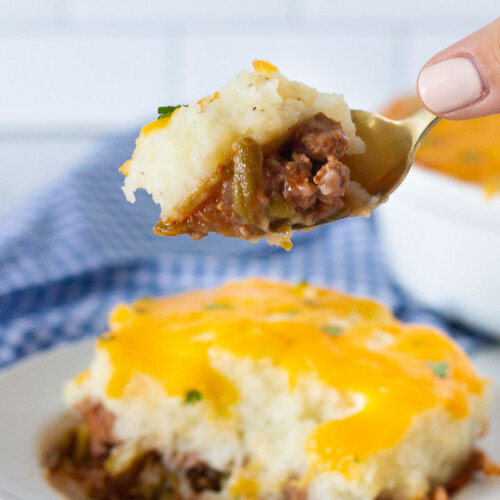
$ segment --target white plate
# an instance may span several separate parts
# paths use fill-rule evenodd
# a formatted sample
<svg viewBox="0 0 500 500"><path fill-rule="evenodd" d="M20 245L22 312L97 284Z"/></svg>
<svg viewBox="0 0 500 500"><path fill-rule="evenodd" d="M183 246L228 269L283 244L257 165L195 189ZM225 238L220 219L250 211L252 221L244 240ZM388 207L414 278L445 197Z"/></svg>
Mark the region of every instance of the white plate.
<svg viewBox="0 0 500 500"><path fill-rule="evenodd" d="M87 341L59 348L43 354L36 355L0 375L0 500L54 500L60 498L45 482L38 464L38 451L40 435L45 425L60 414L63 408L60 395L62 384L78 372L86 367L92 354L93 341ZM500 461L500 350L476 356L476 365L480 372L496 380L490 432L480 445L494 460ZM479 484L472 484L452 500L498 500L500 496L500 479L493 479Z"/></svg>
<svg viewBox="0 0 500 500"><path fill-rule="evenodd" d="M40 434L45 426L60 413L63 407L61 396L62 384L87 366L92 355L94 340L61 347L32 357L0 375L0 500L52 500L60 498L46 482L41 473L38 460Z"/></svg>

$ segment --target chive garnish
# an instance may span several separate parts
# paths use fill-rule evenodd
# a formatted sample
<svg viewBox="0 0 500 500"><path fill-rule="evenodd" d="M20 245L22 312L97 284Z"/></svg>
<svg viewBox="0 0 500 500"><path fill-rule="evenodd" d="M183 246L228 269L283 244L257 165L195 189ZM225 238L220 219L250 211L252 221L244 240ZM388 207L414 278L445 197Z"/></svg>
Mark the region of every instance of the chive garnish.
<svg viewBox="0 0 500 500"><path fill-rule="evenodd" d="M427 364L433 371L436 376L440 378L446 378L448 375L448 363L444 361L441 361L437 362L427 362Z"/></svg>
<svg viewBox="0 0 500 500"><path fill-rule="evenodd" d="M300 280L295 284L295 288L301 288L309 285L307 280Z"/></svg>
<svg viewBox="0 0 500 500"><path fill-rule="evenodd" d="M317 306L318 304L317 300L312 299L308 298L307 298L303 300L303 303L306 305L313 307Z"/></svg>
<svg viewBox="0 0 500 500"><path fill-rule="evenodd" d="M323 331L331 335L338 335L342 332L343 328L339 326L328 325L324 325L322 328Z"/></svg>
<svg viewBox="0 0 500 500"><path fill-rule="evenodd" d="M463 162L466 163L475 163L480 160L480 156L478 152L473 150L466 150L462 152L461 157Z"/></svg>
<svg viewBox="0 0 500 500"><path fill-rule="evenodd" d="M185 402L184 400L185 404L195 404L200 401L201 401L202 397L202 395L200 391L196 390L191 390L186 393Z"/></svg>
<svg viewBox="0 0 500 500"><path fill-rule="evenodd" d="M212 303L210 304L206 304L205 307L206 310L211 310L230 309L231 307L231 306L224 304Z"/></svg>
<svg viewBox="0 0 500 500"><path fill-rule="evenodd" d="M177 105L175 106L168 106L158 107L158 115L159 113L158 119L160 119L168 117L172 115L174 111L182 106L188 106L186 105Z"/></svg>
<svg viewBox="0 0 500 500"><path fill-rule="evenodd" d="M113 334L108 333L101 335L99 338L101 341L106 342L110 341L115 339L115 336Z"/></svg>

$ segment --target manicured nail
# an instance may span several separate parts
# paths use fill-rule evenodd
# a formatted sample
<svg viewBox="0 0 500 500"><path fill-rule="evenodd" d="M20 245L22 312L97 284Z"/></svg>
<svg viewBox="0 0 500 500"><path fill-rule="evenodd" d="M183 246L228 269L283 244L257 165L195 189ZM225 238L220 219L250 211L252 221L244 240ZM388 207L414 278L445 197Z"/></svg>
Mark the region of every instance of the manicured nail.
<svg viewBox="0 0 500 500"><path fill-rule="evenodd" d="M442 61L426 68L421 72L418 81L419 94L426 106L432 111L439 113L445 113L462 108L480 99L486 92L486 87L477 67L472 60L466 57L457 57Z"/></svg>

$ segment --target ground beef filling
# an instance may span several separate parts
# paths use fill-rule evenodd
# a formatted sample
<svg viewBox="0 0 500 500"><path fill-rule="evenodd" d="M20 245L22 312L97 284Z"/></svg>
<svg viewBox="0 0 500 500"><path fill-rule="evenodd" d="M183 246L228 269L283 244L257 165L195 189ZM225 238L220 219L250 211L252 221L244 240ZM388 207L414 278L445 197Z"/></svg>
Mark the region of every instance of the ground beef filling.
<svg viewBox="0 0 500 500"><path fill-rule="evenodd" d="M300 124L279 148L265 153L252 139L246 138L236 145L232 164L222 169L222 181L215 189L211 197L198 206L183 222L174 224L159 222L154 230L159 234L172 235L187 233L194 239L200 239L212 232L244 239L276 232L283 232L294 224L308 226L338 214L344 206L343 198L349 183L349 168L340 161L349 145L349 140L342 130L341 124L319 113Z"/></svg>
<svg viewBox="0 0 500 500"><path fill-rule="evenodd" d="M157 452L151 451L140 456L122 472L114 476L108 471L107 462L111 455L112 448L120 442L112 435L112 427L116 418L100 404L85 401L76 408L81 418L80 426L65 433L56 447L48 451L45 461L50 477L56 487L68 479L76 482L85 496L93 500L183 500L195 498L204 491L220 491L228 474L212 468L207 464L193 457L178 459L169 468ZM179 491L182 481L192 493L182 496Z"/></svg>
<svg viewBox="0 0 500 500"><path fill-rule="evenodd" d="M81 418L80 426L65 433L56 446L48 451L44 459L50 478L55 486L66 492L67 487L59 487L69 479L76 483L87 499L96 500L195 500L200 494L206 491L220 492L229 474L212 468L192 454L179 455L167 466L161 456L155 451L148 452L135 459L128 467L117 475L113 475L108 471L107 462L111 455L112 448L120 443L111 433L115 417L100 404L85 401L76 408ZM500 475L500 468L488 459L486 455L478 450L474 450L465 464L449 482L446 487L438 486L428 496L428 500L449 500L450 496L470 482L480 473L490 475ZM293 479L283 486L284 500L307 500L307 490ZM392 496L382 494L377 500L392 500Z"/></svg>

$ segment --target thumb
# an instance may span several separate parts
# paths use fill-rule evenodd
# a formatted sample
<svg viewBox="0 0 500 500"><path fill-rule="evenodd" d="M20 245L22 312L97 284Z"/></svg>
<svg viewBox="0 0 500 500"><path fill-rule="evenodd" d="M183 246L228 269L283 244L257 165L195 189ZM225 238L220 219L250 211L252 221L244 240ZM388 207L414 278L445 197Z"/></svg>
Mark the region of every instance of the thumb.
<svg viewBox="0 0 500 500"><path fill-rule="evenodd" d="M417 90L425 106L432 112L447 119L458 120L474 118L491 114L500 113L500 17L490 24L439 53L429 60L420 72L417 83Z"/></svg>

